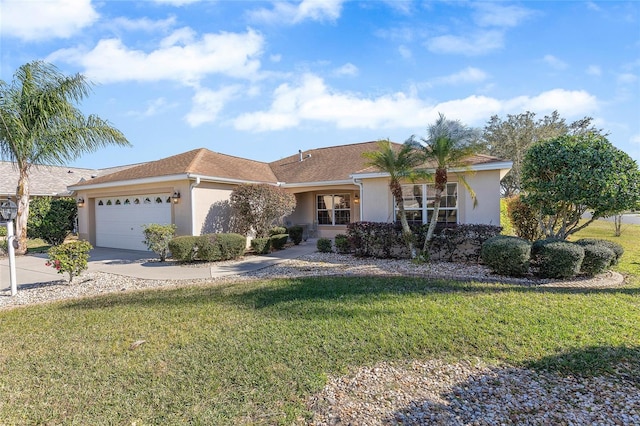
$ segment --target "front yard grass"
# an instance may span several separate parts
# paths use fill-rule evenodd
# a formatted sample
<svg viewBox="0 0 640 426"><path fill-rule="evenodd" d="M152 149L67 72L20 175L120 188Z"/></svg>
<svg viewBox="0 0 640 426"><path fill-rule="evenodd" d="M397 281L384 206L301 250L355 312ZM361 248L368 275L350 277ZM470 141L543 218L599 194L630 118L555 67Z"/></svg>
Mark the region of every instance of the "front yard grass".
<svg viewBox="0 0 640 426"><path fill-rule="evenodd" d="M400 277L315 277L181 288L120 294L0 311L0 424L288 424L306 414L305 399L321 389L328 375L341 374L354 367L385 361L440 358L446 360L475 359L586 375L610 373L640 376L640 292L638 248L632 246L640 237L640 225L619 240L627 250L619 269L633 280L623 288L594 290L550 289L493 283L468 283ZM140 340L146 341L132 350L132 343Z"/></svg>

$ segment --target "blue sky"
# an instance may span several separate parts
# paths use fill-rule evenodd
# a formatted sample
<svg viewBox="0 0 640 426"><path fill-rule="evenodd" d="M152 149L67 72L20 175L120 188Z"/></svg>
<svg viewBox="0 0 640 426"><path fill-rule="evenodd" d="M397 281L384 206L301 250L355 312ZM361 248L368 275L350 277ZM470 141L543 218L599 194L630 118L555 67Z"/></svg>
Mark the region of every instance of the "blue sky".
<svg viewBox="0 0 640 426"><path fill-rule="evenodd" d="M413 134L421 136L441 112L470 126L483 127L491 117L533 111L540 118L556 109L568 122L590 115L598 126L610 133L609 140L640 163L640 2L561 2L371 1L309 0L291 2L180 0L115 1L67 0L0 0L0 79L10 81L17 66L39 58L53 63L67 74L81 72L97 84L80 109L109 120L127 136L133 148L109 148L79 158L73 166L97 168L155 160L200 147L227 154L270 162L307 149L388 138L401 143Z"/></svg>

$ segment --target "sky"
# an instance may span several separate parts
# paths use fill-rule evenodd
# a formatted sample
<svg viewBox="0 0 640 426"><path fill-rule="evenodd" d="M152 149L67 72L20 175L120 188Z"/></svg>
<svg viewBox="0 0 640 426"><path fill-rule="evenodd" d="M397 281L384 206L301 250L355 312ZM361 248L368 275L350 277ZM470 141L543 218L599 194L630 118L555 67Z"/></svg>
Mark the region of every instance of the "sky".
<svg viewBox="0 0 640 426"><path fill-rule="evenodd" d="M82 73L94 84L90 95L78 106L86 114L97 114L123 132L133 147L110 147L82 156L68 166L101 168L156 160L201 147L225 154L268 162L310 149L383 139L402 142L414 135L421 137L441 113L468 126L483 128L494 114L506 120L507 115L533 111L538 119L556 110L569 122L588 116L609 135L607 139L640 163L640 1L524 1L520 2L426 1L352 1L336 0L270 1L176 0L0 0L0 79L10 82L17 67L34 60L49 61L66 74Z"/></svg>

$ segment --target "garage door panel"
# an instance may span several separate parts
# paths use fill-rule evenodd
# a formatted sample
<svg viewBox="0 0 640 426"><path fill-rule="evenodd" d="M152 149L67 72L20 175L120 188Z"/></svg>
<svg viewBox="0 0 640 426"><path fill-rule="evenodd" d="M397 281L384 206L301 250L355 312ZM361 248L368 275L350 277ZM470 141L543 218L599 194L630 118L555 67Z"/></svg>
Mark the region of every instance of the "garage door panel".
<svg viewBox="0 0 640 426"><path fill-rule="evenodd" d="M151 223L164 224L171 224L171 206L169 194L149 194L141 196L114 197L98 199L95 200L96 208L96 245L100 247L106 247L136 250L148 250L144 244L143 227ZM138 200L139 204L134 204L131 200ZM131 202L125 204L126 199ZM145 199L151 202L144 203Z"/></svg>

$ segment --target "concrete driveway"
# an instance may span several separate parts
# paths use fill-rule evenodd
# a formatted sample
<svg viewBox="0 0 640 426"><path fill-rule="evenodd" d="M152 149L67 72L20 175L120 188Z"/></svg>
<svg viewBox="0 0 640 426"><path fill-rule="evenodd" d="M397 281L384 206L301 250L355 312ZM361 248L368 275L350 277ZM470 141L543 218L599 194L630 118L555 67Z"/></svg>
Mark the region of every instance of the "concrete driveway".
<svg viewBox="0 0 640 426"><path fill-rule="evenodd" d="M91 250L88 266L88 272L101 272L143 279L164 280L173 280L204 279L241 274L261 269L289 259L296 258L316 251L316 240L309 240L298 245L263 256L247 256L237 261L218 265L214 263L187 265L182 265L171 260L160 262L154 253L146 251L138 251L104 248L95 248ZM22 256L16 256L16 275L17 285L30 284L63 280L67 280L67 274L58 274L56 270L51 267L45 265L48 258L46 254L34 254ZM0 261L0 290L10 288L10 273L8 257L2 257Z"/></svg>

